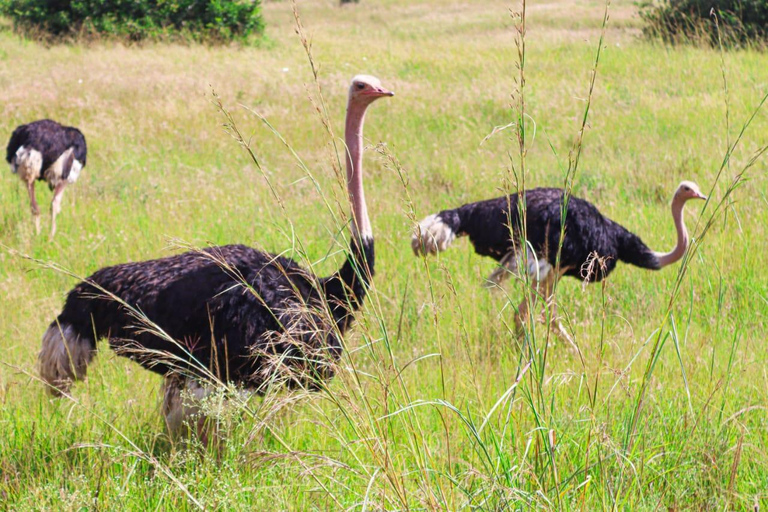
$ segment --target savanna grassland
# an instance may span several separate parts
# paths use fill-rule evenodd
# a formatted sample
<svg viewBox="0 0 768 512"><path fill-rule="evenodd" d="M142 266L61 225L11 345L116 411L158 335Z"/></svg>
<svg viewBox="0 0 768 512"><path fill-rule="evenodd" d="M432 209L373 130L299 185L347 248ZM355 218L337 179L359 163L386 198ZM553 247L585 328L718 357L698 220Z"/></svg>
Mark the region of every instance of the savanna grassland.
<svg viewBox="0 0 768 512"><path fill-rule="evenodd" d="M697 242L682 274L680 263L656 273L620 264L603 286L564 279L557 288L558 303L578 350L535 324L522 337L514 334L513 314L526 285L510 280L504 293L480 286L495 264L476 255L465 239L437 258L414 258L409 243L415 218L508 191L521 166L514 125L482 142L495 128L513 123L520 100L513 11L520 5L498 0L366 0L340 9L333 0L310 0L299 5L331 125L323 126L320 96L288 2L265 2L266 40L252 48L149 44L133 48L109 42L47 47L14 36L7 28L0 35L0 132L8 137L16 125L46 116L81 128L89 143L88 163L78 183L66 191L56 239L35 235L23 184L6 169L0 189L0 508L17 510L309 510L728 509L768 508L768 281L762 271L768 260L768 182L766 160L757 160L726 199L728 188L768 139L768 109L759 110L725 166L726 151L768 91L768 54L750 50L725 52L691 46L668 48L641 39L634 5L624 0L611 6L573 190L659 250L669 250L676 240L668 202L681 179L695 180L712 199L688 205L685 218ZM160 413L160 378L104 348L70 398L50 399L36 375L36 358L42 334L76 281L105 265L164 256L191 245L243 243L296 258L327 276L343 262L345 193L337 171L348 81L356 73L376 74L397 96L377 102L367 115L366 189L377 245L375 285L349 337L337 377L318 393L278 390L223 409L211 401L228 441L215 448L170 443ZM530 1L525 41L526 185L562 186L587 103L605 6L597 0ZM259 157L260 169L225 127L217 97ZM51 193L40 183L37 196L46 212ZM242 105L265 117L296 155L261 120Z"/></svg>

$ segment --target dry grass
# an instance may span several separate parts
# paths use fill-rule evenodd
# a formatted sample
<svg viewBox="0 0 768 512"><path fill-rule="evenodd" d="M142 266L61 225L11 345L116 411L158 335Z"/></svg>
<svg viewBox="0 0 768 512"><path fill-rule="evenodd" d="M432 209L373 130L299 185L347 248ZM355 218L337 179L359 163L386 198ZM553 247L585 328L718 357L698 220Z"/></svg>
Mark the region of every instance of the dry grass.
<svg viewBox="0 0 768 512"><path fill-rule="evenodd" d="M507 396L526 363L508 327L521 290L493 294L479 285L494 263L476 256L465 241L426 266L410 252L409 196L417 217L499 193L514 144L505 131L480 145L492 128L510 123L516 52L508 2L493 0L368 1L339 8L333 0L300 3L336 134L341 134L347 81L359 71L378 75L398 96L371 108L365 132L371 144L384 140L402 165L407 192L388 159L373 151L366 152L366 183L378 250L375 289L350 337L342 371L325 392L307 397L281 393L251 402L241 421L229 419L230 441L219 456L201 459L195 451L171 448L161 430L158 378L103 349L85 384L74 387L74 401L49 401L33 375L40 338L74 280L19 258L9 249L58 263L83 276L105 265L166 255L171 237L195 244L245 243L277 253L293 246L288 234L293 224L312 262L324 259L337 230L317 191L279 141L238 102L266 116L308 164L327 196L345 198L331 170L331 145L307 98L313 89L307 58L297 39L289 2L266 2L267 41L259 48L209 48L179 45L44 47L0 33L1 133L32 119L48 116L81 127L89 141L89 160L80 182L66 192L56 241L34 237L24 189L8 172L0 184L0 335L4 348L0 377L0 501L12 509L165 508L256 509L379 509L532 506L569 509L746 508L765 499L766 446L768 290L764 276L768 194L765 162L751 169L691 263L673 311L680 355L667 337L648 386L631 451L624 444L656 329L660 324L677 276L674 268L655 273L620 265L603 289L566 280L559 286L560 307L571 316L584 362L560 343L551 348L540 382L530 370ZM729 141L767 90L768 57L752 51L726 53L732 129L727 139L720 59L716 51L691 47L670 49L639 41L631 2L613 5L574 192L641 236L653 248L666 251L675 241L667 202L680 179L695 179L706 191L713 182ZM602 3L564 0L529 5L527 110L538 126L527 156L528 185L562 185L562 166L580 123L603 12ZM223 119L211 101L212 87L249 137L286 206L284 214L250 160L222 128ZM768 117L759 113L713 195L717 200L756 149L766 144ZM553 431L557 446L550 458L536 425ZM318 264L319 273L331 273L342 261L335 256ZM692 227L701 207L693 207L686 218ZM583 470L589 446L589 484Z"/></svg>

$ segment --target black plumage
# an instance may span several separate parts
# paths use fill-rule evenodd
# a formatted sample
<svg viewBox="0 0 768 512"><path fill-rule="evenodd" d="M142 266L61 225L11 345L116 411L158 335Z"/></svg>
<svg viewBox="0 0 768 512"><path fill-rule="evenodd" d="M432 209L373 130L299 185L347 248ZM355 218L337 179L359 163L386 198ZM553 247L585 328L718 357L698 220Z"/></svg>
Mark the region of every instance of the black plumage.
<svg viewBox="0 0 768 512"><path fill-rule="evenodd" d="M571 197L568 204L560 263L563 274L590 281L599 281L610 273L619 261L654 270L660 268L657 257L642 241L639 237L600 213L596 207L587 201L576 197ZM519 193L464 205L455 209L442 211L436 215L458 236L467 235L478 254L500 261L510 252L517 252L516 248L520 243ZM563 190L556 188L538 188L525 191L527 238L538 258L544 258L551 266L555 265L560 240L563 197ZM603 266L599 272L589 264L596 255L603 259ZM509 227L510 221L516 236L511 236Z"/></svg>
<svg viewBox="0 0 768 512"><path fill-rule="evenodd" d="M43 119L27 124L18 126L11 135L6 152L6 162L12 164L18 150L22 146L29 149L34 149L42 154L42 165L37 180L46 180L45 172L68 148L73 148L72 159L63 166L61 180L67 180L71 171L73 160L78 160L83 168L86 164L87 152L86 141L81 131L74 127L64 126L57 122L49 119ZM55 184L49 180L49 186L52 190Z"/></svg>
<svg viewBox="0 0 768 512"><path fill-rule="evenodd" d="M106 338L117 353L134 359L144 367L163 375L171 374L205 376L209 372L222 380L256 388L275 375L274 365L280 360L288 380L303 379L302 384L310 385L318 378L333 376L333 364L341 353L341 336L350 325L353 313L361 304L374 268L374 240L367 240L359 250L356 242L347 261L339 271L328 278L318 279L290 259L266 253L241 245L230 245L189 252L156 260L122 264L101 269L75 287L69 294L62 312L52 325L70 326L81 342L87 342L90 350L96 350L96 339ZM139 310L178 345L135 318Z"/></svg>

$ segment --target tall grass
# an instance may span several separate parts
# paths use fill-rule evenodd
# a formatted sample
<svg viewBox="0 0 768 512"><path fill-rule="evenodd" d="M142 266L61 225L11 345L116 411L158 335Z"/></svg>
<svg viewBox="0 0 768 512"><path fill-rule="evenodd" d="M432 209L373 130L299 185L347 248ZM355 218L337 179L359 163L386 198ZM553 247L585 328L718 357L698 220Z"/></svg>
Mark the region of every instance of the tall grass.
<svg viewBox="0 0 768 512"><path fill-rule="evenodd" d="M694 48L668 53L627 36L608 22L609 3L594 12L570 4L574 19L562 20L537 4L521 4L507 31L503 2L461 7L436 0L428 5L393 2L331 10L320 4L264 4L269 26L281 27L274 48L238 52L161 47L137 55L119 48L84 50L100 70L118 53L149 75L146 81L83 86L115 114L75 114L62 101L55 112L86 125L93 156L80 183L68 191L59 239L51 245L33 237L24 197L9 179L1 190L3 253L0 329L8 351L0 375L1 492L7 508L354 509L565 509L746 508L765 498L765 388L762 366L768 303L758 268L766 261L757 241L765 233L764 100L750 88L766 81L762 57L749 53L724 55ZM345 149L337 135L347 78L358 72L376 73L398 96L371 109L365 132L372 144L365 160L378 254L374 287L349 336L334 379L315 392L271 387L263 397L246 398L226 385L203 406L227 441L210 447L174 443L164 434L155 377L103 349L85 384L59 402L46 399L33 367L39 338L75 279L21 260L19 252L67 269L79 278L106 264L157 256L170 244L174 251L238 241L291 256L323 276L342 262L348 218L341 164ZM414 259L406 245L411 229L422 215L466 202L547 183L586 198L657 246L672 239L666 201L680 178L692 178L711 189L710 200L696 219L691 247L678 270L655 273L620 266L601 286L582 287L565 279L555 293L578 350L557 339L533 308L522 336L514 329L514 309L522 296L541 302L525 277L496 292L479 287L491 266L459 245L436 260ZM195 88L172 62L195 62L199 51L224 62L200 65L211 80ZM141 115L132 114L124 95L173 86L159 101L138 93ZM509 126L510 137L483 138L493 126ZM729 76L727 118L722 115L723 77ZM384 12L398 24L385 30L376 21ZM346 68L351 46L366 54ZM43 64L57 70L54 59L75 50L61 49ZM217 92L212 104L201 97L211 83ZM664 76L672 68L682 71L676 84ZM627 8L610 6L620 25ZM9 88L10 99L22 97L18 85ZM9 66L0 78L18 77ZM77 90L65 77L62 90Z"/></svg>

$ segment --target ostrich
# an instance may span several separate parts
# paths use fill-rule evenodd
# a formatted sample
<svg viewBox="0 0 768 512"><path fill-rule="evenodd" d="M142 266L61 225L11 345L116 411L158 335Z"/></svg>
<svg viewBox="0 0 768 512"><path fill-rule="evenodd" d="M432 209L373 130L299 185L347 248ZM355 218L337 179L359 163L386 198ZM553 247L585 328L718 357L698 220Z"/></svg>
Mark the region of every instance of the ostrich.
<svg viewBox="0 0 768 512"><path fill-rule="evenodd" d="M448 248L456 237L468 235L478 254L491 257L501 263L487 280L492 285L497 284L527 262L526 271L535 283L536 291L542 294L550 305L551 320L557 332L570 339L560 323L556 319L556 310L551 298L554 281L562 275L568 275L589 282L598 282L612 272L618 260L643 268L657 270L682 258L688 246L689 240L683 217L684 203L690 199L706 199L696 184L685 180L678 187L672 200L672 214L677 232L677 245L668 254L651 251L640 238L617 223L603 216L593 204L572 196L568 202L559 268L555 269L561 231L561 213L564 191L557 188L536 188L525 192L527 226L526 259L520 249L520 220L518 206L518 194L467 204L458 208L430 215L421 221L411 241L415 254L435 254ZM519 305L515 320L519 328L528 313L527 296ZM514 235L510 236L510 222Z"/></svg>
<svg viewBox="0 0 768 512"><path fill-rule="evenodd" d="M6 160L11 166L12 172L18 174L21 180L26 183L36 230L39 235L40 229L40 212L35 196L34 185L36 180L45 180L53 192L51 207L51 238L56 234L56 216L60 212L63 192L67 184L71 184L76 182L82 169L86 164L86 142L83 135L77 128L64 126L50 119L44 119L16 127L7 146Z"/></svg>
<svg viewBox="0 0 768 512"><path fill-rule="evenodd" d="M203 381L212 376L260 393L278 375L287 375L289 385L318 386L319 380L333 376L333 363L341 356L341 337L350 326L353 314L360 306L374 272L374 243L363 190L363 123L366 110L378 97L393 96L376 77L357 75L349 88L345 130L347 183L351 212L351 239L349 255L340 270L328 277L318 278L289 258L258 251L243 245L227 245L157 259L102 268L69 291L63 310L44 333L39 359L41 376L54 396L67 392L72 382L85 378L87 366L95 355L97 339L108 338L112 350L165 377L163 410L169 430L176 431L192 410L184 405L180 392L186 389L199 398L207 392ZM155 325L137 327L136 311L141 311Z"/></svg>

